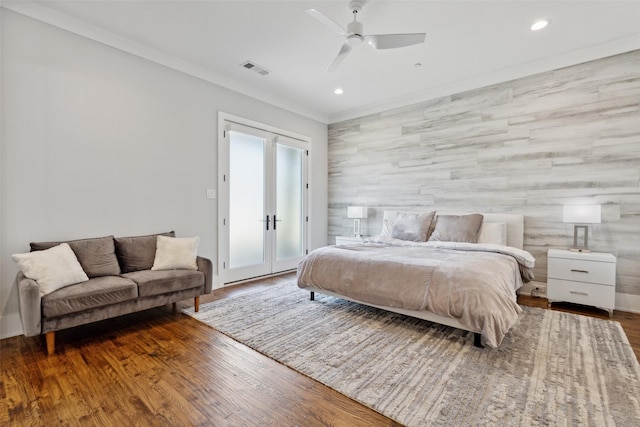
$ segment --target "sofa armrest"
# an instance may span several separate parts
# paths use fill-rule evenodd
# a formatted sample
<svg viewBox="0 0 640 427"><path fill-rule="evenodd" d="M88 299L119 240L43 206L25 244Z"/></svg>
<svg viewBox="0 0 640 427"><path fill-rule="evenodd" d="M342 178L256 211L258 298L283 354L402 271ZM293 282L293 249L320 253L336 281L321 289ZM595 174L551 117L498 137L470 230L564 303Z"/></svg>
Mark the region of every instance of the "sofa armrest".
<svg viewBox="0 0 640 427"><path fill-rule="evenodd" d="M205 294L209 294L212 290L213 278L213 265L212 261L206 258L198 256L196 261L197 263L198 270L205 274Z"/></svg>
<svg viewBox="0 0 640 427"><path fill-rule="evenodd" d="M18 288L19 308L23 329L24 336L36 336L41 334L41 300L40 289L35 281L25 277L23 273L19 272L16 277L16 281Z"/></svg>

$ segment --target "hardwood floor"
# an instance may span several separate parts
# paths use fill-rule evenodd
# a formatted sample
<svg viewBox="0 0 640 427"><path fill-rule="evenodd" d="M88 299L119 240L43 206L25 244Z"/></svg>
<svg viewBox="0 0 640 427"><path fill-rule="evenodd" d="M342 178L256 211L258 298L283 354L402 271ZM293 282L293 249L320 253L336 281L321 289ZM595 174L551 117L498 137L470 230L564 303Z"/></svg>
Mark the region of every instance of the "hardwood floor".
<svg viewBox="0 0 640 427"><path fill-rule="evenodd" d="M240 344L211 328L181 313L172 314L170 307L146 311L57 333L56 354L47 357L42 338L11 337L0 341L0 425L157 425L187 426L196 425L235 426L273 425L292 426L396 426L395 422L321 384L282 365ZM289 274L216 290L200 299L202 304L293 279L293 275ZM613 318L621 322L636 354L640 358L640 314L615 312ZM594 309L557 304L554 308L605 318L607 314ZM546 308L546 299L519 297L520 304ZM190 300L178 304L182 308L192 304Z"/></svg>

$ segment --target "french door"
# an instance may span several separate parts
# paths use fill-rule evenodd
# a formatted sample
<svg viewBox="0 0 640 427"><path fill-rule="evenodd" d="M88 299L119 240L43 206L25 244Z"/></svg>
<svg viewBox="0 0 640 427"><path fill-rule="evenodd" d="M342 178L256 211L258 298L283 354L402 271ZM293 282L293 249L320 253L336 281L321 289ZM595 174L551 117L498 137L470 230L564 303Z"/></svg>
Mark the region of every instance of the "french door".
<svg viewBox="0 0 640 427"><path fill-rule="evenodd" d="M230 121L224 121L223 145L219 151L222 179L219 183L220 196L219 211L219 275L223 284L295 269L305 254L307 243L307 174L308 142L288 136Z"/></svg>

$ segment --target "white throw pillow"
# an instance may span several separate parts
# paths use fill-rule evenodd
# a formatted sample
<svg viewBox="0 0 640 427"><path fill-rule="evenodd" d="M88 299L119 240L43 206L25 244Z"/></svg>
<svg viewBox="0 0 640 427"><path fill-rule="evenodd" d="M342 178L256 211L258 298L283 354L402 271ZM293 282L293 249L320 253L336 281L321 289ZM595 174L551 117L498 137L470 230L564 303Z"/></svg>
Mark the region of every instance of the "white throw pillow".
<svg viewBox="0 0 640 427"><path fill-rule="evenodd" d="M155 259L151 270L185 269L197 270L197 265L196 261L197 255L197 250L199 243L199 237L185 238L178 238L163 236L159 235L157 238Z"/></svg>
<svg viewBox="0 0 640 427"><path fill-rule="evenodd" d="M479 234L477 243L488 244L492 244L507 245L507 228L506 223L493 223L483 222L481 226Z"/></svg>
<svg viewBox="0 0 640 427"><path fill-rule="evenodd" d="M13 259L26 277L36 281L40 289L40 294L43 296L63 287L89 280L82 268L75 254L71 248L66 242L45 250L32 252L28 253L11 255Z"/></svg>

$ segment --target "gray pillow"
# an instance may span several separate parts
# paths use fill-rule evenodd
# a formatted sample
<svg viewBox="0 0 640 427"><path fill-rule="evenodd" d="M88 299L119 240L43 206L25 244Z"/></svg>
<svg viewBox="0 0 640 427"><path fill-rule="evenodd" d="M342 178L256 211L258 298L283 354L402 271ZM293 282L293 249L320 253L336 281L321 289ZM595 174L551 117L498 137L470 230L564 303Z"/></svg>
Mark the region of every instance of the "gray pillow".
<svg viewBox="0 0 640 427"><path fill-rule="evenodd" d="M391 233L391 237L397 239L409 241L414 241L418 242L427 240L427 235L430 225L435 214L436 211L422 214L398 213L392 227Z"/></svg>
<svg viewBox="0 0 640 427"><path fill-rule="evenodd" d="M68 243L75 254L84 271L89 278L114 275L120 275L120 266L115 254L114 236L105 236L107 237L85 239L62 242L31 242L31 251L45 250L63 243Z"/></svg>
<svg viewBox="0 0 640 427"><path fill-rule="evenodd" d="M433 233L429 236L429 241L437 241L460 242L477 243L479 233L483 220L483 215L479 214L471 214L467 215L438 215Z"/></svg>
<svg viewBox="0 0 640 427"><path fill-rule="evenodd" d="M123 273L126 273L143 270L150 270L155 260L157 236L159 235L171 237L175 237L174 231L169 231L171 232L143 236L125 237L115 238L115 251Z"/></svg>

